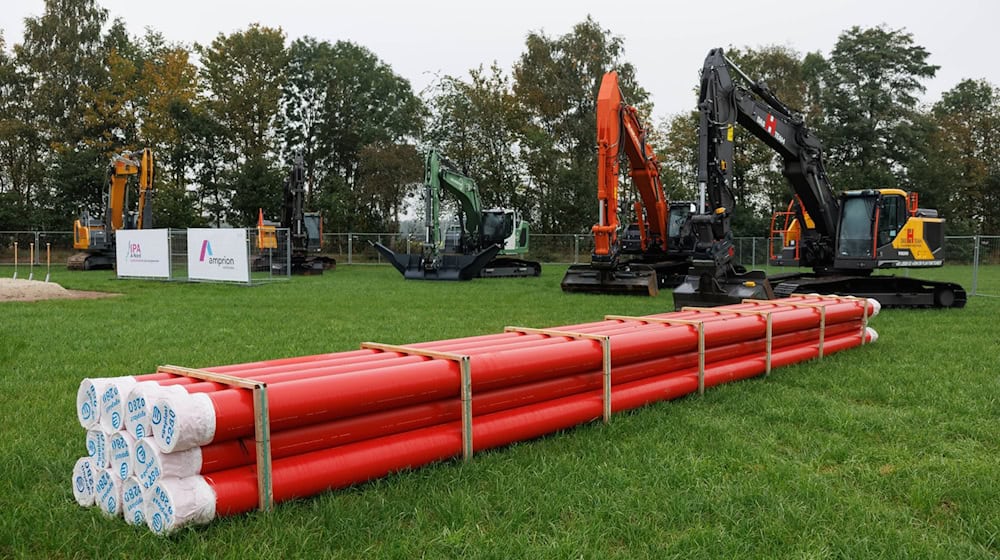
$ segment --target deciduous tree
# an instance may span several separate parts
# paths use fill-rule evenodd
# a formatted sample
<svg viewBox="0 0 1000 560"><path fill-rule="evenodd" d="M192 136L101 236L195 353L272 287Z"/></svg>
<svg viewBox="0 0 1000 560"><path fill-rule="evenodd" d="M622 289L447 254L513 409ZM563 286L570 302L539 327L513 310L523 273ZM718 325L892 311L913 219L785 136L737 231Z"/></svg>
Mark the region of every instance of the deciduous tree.
<svg viewBox="0 0 1000 560"><path fill-rule="evenodd" d="M927 62L929 52L916 43L911 33L881 26L870 28L853 27L841 34L833 50L823 66L819 95L824 119L820 135L828 149L828 168L834 184L840 189L899 187L907 188L911 185L910 169L920 154L920 147L926 140L927 129L920 120L917 108L919 96L926 90L921 80L934 77L938 67Z"/></svg>
<svg viewBox="0 0 1000 560"><path fill-rule="evenodd" d="M514 92L530 119L525 130L522 154L539 207L538 224L541 232L585 231L594 223L596 216L596 98L603 73L616 69L626 102L642 106L649 95L636 82L634 66L624 60L623 38L613 35L588 16L586 20L574 26L571 32L553 39L538 31L528 34L525 51L514 67Z"/></svg>

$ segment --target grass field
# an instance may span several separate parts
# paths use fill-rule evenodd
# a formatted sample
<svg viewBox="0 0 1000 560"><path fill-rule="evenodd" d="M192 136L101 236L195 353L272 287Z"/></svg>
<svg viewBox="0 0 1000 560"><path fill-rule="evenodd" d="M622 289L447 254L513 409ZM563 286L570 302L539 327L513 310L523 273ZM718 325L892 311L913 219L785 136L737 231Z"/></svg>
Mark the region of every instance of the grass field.
<svg viewBox="0 0 1000 560"><path fill-rule="evenodd" d="M669 292L653 299L561 293L558 285L565 267L549 266L541 278L444 283L405 282L391 268L354 266L323 275L256 287L115 280L110 272L53 272L53 280L68 288L121 292L121 298L0 304L0 557L64 558L362 558L452 558L998 558L1000 546L1000 298L975 297L963 310L886 310L871 323L882 336L876 344L776 371L771 377L722 386L697 397L662 403L552 436L477 455L470 464L452 461L277 507L273 513L232 517L164 539L75 505L70 486L71 465L84 451L84 434L74 415L75 391L82 377L146 373L165 363L196 367L353 349L363 341L404 343L498 332L506 325L544 327L596 320L606 314L646 314L673 309ZM980 272L980 285L1000 286L1000 271Z"/></svg>

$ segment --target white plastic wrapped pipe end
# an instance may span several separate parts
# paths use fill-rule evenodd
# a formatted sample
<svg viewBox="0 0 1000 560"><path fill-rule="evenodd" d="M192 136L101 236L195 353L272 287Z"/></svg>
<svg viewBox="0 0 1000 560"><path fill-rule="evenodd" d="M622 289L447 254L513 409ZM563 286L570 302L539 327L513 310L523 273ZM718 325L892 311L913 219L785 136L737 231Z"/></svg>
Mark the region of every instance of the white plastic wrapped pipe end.
<svg viewBox="0 0 1000 560"><path fill-rule="evenodd" d="M100 469L107 468L110 464L108 434L99 428L89 429L86 434L86 444L87 452L92 461L95 468Z"/></svg>
<svg viewBox="0 0 1000 560"><path fill-rule="evenodd" d="M122 482L122 501L123 517L128 524L135 525L145 525L144 504L144 494L139 480L135 476L131 476Z"/></svg>
<svg viewBox="0 0 1000 560"><path fill-rule="evenodd" d="M868 302L869 306L872 310L870 316L873 317L879 314L882 306L879 301L873 298L868 298Z"/></svg>
<svg viewBox="0 0 1000 560"><path fill-rule="evenodd" d="M120 517L122 513L122 481L118 476L109 469L104 469L100 474L95 485L95 503L104 514L109 517Z"/></svg>
<svg viewBox="0 0 1000 560"><path fill-rule="evenodd" d="M167 453L161 452L149 438L145 438L136 442L132 468L134 475L139 481L143 491L148 493L161 478L168 477L189 477L199 473L202 460L200 447L178 452Z"/></svg>
<svg viewBox="0 0 1000 560"><path fill-rule="evenodd" d="M105 431L111 432L124 429L126 414L125 404L128 391L138 383L133 377L121 377L109 380L104 390L99 396L100 411L98 415L98 422Z"/></svg>
<svg viewBox="0 0 1000 560"><path fill-rule="evenodd" d="M175 394L188 394L180 385L169 385L165 387L153 381L144 381L132 387L125 398L125 431L131 434L136 439L153 436L153 429L151 423L153 411L153 402L160 397Z"/></svg>
<svg viewBox="0 0 1000 560"><path fill-rule="evenodd" d="M73 469L72 478L73 494L78 504L85 507L93 506L95 503L95 490L97 471L90 457L82 457L76 461Z"/></svg>
<svg viewBox="0 0 1000 560"><path fill-rule="evenodd" d="M874 343L878 338L878 334L876 330L870 327L866 327L866 332L868 336L868 343Z"/></svg>
<svg viewBox="0 0 1000 560"><path fill-rule="evenodd" d="M160 450L167 453L189 449L208 444L214 439L216 423L215 410L211 400L207 394L202 393L190 394L186 393L169 395L156 399L151 414L151 423L153 438Z"/></svg>
<svg viewBox="0 0 1000 560"><path fill-rule="evenodd" d="M91 429L98 425L100 417L100 397L106 389L111 380L122 378L106 377L108 378L84 378L81 382L77 392L76 409L79 422L86 429Z"/></svg>
<svg viewBox="0 0 1000 560"><path fill-rule="evenodd" d="M148 528L157 534L167 535L185 526L207 524L215 518L216 510L216 496L210 485L200 476L182 478L161 478L145 497L144 513Z"/></svg>
<svg viewBox="0 0 1000 560"><path fill-rule="evenodd" d="M108 444L110 464L110 469L118 476L119 480L126 480L132 473L133 457L136 444L136 439L126 432L119 431L110 435L108 439Z"/></svg>

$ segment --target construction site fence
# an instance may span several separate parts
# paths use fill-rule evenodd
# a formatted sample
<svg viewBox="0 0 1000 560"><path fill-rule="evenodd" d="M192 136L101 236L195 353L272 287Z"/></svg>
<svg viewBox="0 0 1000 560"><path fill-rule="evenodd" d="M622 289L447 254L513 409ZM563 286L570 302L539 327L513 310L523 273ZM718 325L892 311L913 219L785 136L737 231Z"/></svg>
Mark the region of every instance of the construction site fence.
<svg viewBox="0 0 1000 560"><path fill-rule="evenodd" d="M978 235L974 236L946 236L945 241L946 267L932 271L903 269L898 273L960 283L972 295L1000 297L1000 239L1000 235ZM323 254L335 258L338 265L370 265L387 264L371 243L381 243L397 253L420 253L423 243L422 236L415 234L355 232L325 233L323 239ZM51 254L52 263L64 263L73 252L71 231L0 231L0 265L12 265L14 261L14 242L18 243L19 260L26 263L29 257L29 245L34 244L35 265L45 263L47 243ZM527 258L545 264L588 264L593 248L593 236L588 234L531 234ZM739 237L734 239L734 248L737 260L747 268L768 270L769 247L772 241L765 237ZM178 254L174 263L186 262L186 255ZM256 238L254 232L250 239L252 249ZM173 243L179 248L186 251L186 247L180 243ZM274 276L268 272L262 279L270 279ZM255 256L270 258L274 256L262 254Z"/></svg>
<svg viewBox="0 0 1000 560"><path fill-rule="evenodd" d="M68 258L80 251L73 248L73 232L0 231L0 266L14 266L15 261L22 267L30 266L45 267L50 261L52 269L65 268ZM248 281L244 284L261 284L290 278L290 236L287 228L276 228L271 235L273 248L263 248L258 228L247 228L247 245ZM168 235L170 271L169 281L207 281L190 278L188 267L189 259L186 229L170 228ZM15 243L17 256L15 260Z"/></svg>

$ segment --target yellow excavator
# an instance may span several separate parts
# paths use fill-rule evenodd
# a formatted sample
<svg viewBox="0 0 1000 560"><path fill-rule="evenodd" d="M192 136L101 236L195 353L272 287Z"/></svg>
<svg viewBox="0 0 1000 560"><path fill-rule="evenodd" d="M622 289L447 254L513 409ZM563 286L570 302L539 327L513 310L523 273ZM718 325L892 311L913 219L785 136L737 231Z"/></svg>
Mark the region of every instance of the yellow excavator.
<svg viewBox="0 0 1000 560"><path fill-rule="evenodd" d="M112 157L109 167L108 191L106 195L104 217L93 218L86 209L73 225L73 247L79 251L68 259L67 268L73 270L112 269L116 260L115 244L115 232L120 229L148 229L153 227L152 210L154 167L152 151L147 148L136 152L125 151ZM138 201L136 210L129 210L129 179L134 176L138 179Z"/></svg>

